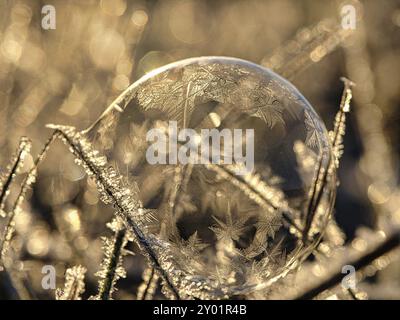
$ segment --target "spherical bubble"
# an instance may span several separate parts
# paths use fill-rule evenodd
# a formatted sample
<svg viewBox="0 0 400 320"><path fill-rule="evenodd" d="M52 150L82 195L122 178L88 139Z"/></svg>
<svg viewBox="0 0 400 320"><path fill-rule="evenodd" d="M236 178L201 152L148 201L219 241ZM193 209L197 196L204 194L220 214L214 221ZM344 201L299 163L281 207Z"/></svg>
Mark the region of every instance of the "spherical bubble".
<svg viewBox="0 0 400 320"><path fill-rule="evenodd" d="M143 207L154 209L155 221L149 222L148 231L174 252L174 262L179 270L190 277L199 277L211 283L220 283L239 293L248 288L267 286L286 273L309 254L322 235L330 214L335 194L335 172L331 162L331 145L324 124L307 101L292 84L271 71L255 64L234 58L214 57L203 57L180 61L152 71L129 87L105 112L87 132L89 138L126 179L127 183L137 183Z"/></svg>

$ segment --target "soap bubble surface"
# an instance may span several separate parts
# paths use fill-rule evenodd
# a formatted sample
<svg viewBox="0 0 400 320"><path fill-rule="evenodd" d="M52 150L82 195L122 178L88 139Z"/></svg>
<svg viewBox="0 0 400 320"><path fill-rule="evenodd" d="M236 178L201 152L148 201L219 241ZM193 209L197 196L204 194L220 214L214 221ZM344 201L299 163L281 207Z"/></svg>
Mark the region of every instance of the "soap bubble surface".
<svg viewBox="0 0 400 320"><path fill-rule="evenodd" d="M328 135L324 125L312 107L293 85L268 69L240 59L220 57L202 57L180 61L152 71L129 87L85 133L93 144L123 176L126 184L138 186L140 199L145 209L150 209L154 219L149 219L147 231L168 247L176 268L190 280L202 279L211 284L225 286L237 291L272 283L309 254L322 234L328 220L335 195L335 173L330 166L332 154ZM181 130L189 128L200 134L203 128L233 133L235 129L251 129L254 133L253 171L237 175L239 163L214 163L208 164L170 162L151 164L146 155L151 143L146 137L151 129L156 129L166 133L167 141ZM307 209L317 173L329 171L331 178L327 180L317 210L311 216ZM174 133L168 130L170 123L175 123L178 131ZM167 145L165 158L169 159L171 151ZM242 140L243 151L249 142ZM305 227L308 233L304 239ZM178 142L178 148L184 143Z"/></svg>

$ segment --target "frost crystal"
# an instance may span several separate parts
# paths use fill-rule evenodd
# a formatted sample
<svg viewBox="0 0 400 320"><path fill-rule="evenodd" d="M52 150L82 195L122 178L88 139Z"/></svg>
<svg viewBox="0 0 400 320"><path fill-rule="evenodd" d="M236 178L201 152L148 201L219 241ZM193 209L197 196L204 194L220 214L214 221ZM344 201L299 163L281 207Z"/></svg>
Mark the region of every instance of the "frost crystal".
<svg viewBox="0 0 400 320"><path fill-rule="evenodd" d="M79 266L75 266L66 270L65 280L65 284L63 289L56 289L56 300L81 300L81 295L85 290L84 277L85 279L86 268Z"/></svg>
<svg viewBox="0 0 400 320"><path fill-rule="evenodd" d="M99 292L96 298L103 300L108 300L112 298L112 294L116 290L115 286L118 280L126 277L126 272L123 266L123 258L127 253L125 247L128 241L132 241L132 237L125 227L120 219L116 218L108 225L114 234L112 238L103 237L102 239L103 245L104 259L101 264L100 269L96 274L100 279L99 286Z"/></svg>

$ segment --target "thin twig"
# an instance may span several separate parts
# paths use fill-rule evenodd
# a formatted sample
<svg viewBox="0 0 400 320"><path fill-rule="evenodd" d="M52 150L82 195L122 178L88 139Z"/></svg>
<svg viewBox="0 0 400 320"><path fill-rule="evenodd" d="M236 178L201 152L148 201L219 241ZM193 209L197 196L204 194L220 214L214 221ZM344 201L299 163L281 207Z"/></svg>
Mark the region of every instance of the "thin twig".
<svg viewBox="0 0 400 320"><path fill-rule="evenodd" d="M23 180L19 195L15 201L11 211L8 217L8 220L4 232L3 237L0 243L0 261L4 261L3 260L7 251L14 232L14 223L15 217L21 205L28 190L36 180L37 168L38 166L44 158L53 141L55 140L56 136L54 133L48 140L45 145L41 152L36 159L34 165Z"/></svg>
<svg viewBox="0 0 400 320"><path fill-rule="evenodd" d="M380 257L399 246L400 246L400 231L396 231L385 241L372 251L366 254L354 261L345 264L351 265L357 270L361 269L369 265L376 259ZM331 288L338 284L343 278L343 274L341 270L340 270L321 283L314 287L299 295L295 300L306 300L311 299L315 297L322 292Z"/></svg>
<svg viewBox="0 0 400 320"><path fill-rule="evenodd" d="M151 247L145 236L138 226L124 209L118 198L114 194L105 178L96 165L88 159L84 153L75 145L71 139L71 137L59 129L55 129L55 134L63 139L70 147L73 151L75 155L79 157L87 167L90 172L96 177L96 179L103 188L106 194L112 201L117 209L117 210L127 227L131 231L138 243L147 254L148 258L160 274L173 295L176 299L180 299L178 291L174 286L169 278L169 276L165 270L161 266L156 254Z"/></svg>
<svg viewBox="0 0 400 320"><path fill-rule="evenodd" d="M115 284L119 277L118 270L119 265L121 262L123 250L126 243L126 239L127 233L126 229L123 227L116 231L112 241L110 252L105 252L106 257L105 258L106 263L104 273L104 278L101 280L97 297L102 300L110 300L114 291Z"/></svg>
<svg viewBox="0 0 400 320"><path fill-rule="evenodd" d="M5 204L5 201L8 195L10 186L15 177L18 173L23 164L25 156L29 151L31 147L31 142L27 138L23 137L20 141L18 149L16 154L11 161L7 168L7 173L2 178L0 182L0 216Z"/></svg>

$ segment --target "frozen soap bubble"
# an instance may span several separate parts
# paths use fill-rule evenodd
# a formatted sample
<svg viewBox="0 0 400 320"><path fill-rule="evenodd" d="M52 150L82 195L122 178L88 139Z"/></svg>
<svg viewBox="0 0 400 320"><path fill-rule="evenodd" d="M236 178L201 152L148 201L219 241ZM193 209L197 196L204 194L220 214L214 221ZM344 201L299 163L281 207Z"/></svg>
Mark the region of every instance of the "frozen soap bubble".
<svg viewBox="0 0 400 320"><path fill-rule="evenodd" d="M176 62L152 71L130 86L85 133L93 144L119 172L128 186L136 185L143 208L151 209L155 219L147 219L146 232L158 248L160 264L169 272L173 284L180 289L180 294L203 298L228 296L267 288L309 254L321 236L328 220L335 195L335 171L330 164L332 155L329 137L323 123L311 106L293 85L268 69L240 59L217 57L200 57Z"/></svg>

